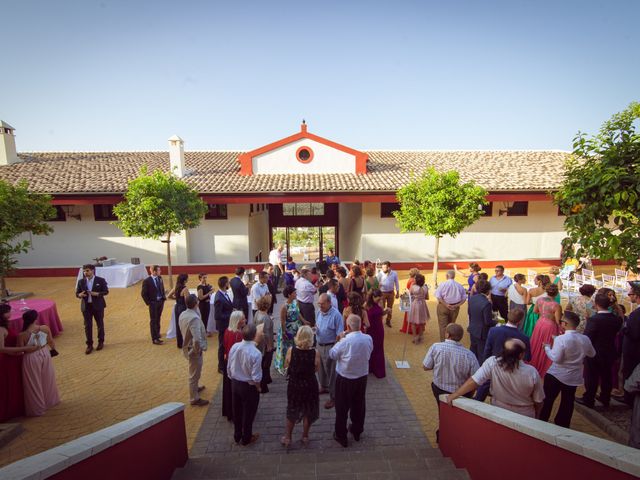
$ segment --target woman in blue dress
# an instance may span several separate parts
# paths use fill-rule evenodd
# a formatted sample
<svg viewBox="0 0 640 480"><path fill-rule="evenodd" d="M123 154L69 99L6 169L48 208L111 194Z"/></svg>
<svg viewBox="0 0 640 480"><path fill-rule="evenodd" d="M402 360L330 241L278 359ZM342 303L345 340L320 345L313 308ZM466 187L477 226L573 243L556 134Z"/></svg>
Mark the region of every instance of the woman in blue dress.
<svg viewBox="0 0 640 480"><path fill-rule="evenodd" d="M288 255L287 260L285 267L285 271L284 276L285 286L294 286L295 282L293 272L297 270L297 266L292 257Z"/></svg>

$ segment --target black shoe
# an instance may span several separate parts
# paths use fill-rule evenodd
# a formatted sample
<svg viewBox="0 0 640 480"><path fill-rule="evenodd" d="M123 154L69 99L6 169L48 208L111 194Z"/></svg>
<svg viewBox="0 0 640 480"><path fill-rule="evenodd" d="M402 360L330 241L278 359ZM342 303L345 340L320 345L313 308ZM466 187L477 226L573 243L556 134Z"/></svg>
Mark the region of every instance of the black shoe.
<svg viewBox="0 0 640 480"><path fill-rule="evenodd" d="M584 397L576 397L575 400L575 402L588 408L589 408L593 409L595 405L585 400Z"/></svg>
<svg viewBox="0 0 640 480"><path fill-rule="evenodd" d="M353 430L353 426L351 423L348 428L348 430L352 435L355 441L358 442L360 441L360 433L356 434Z"/></svg>
<svg viewBox="0 0 640 480"><path fill-rule="evenodd" d="M98 351L102 350L104 348L104 344L103 342L99 342L96 349Z"/></svg>
<svg viewBox="0 0 640 480"><path fill-rule="evenodd" d="M154 339L152 343L155 345L162 345L163 343L163 341L158 339Z"/></svg>
<svg viewBox="0 0 640 480"><path fill-rule="evenodd" d="M219 374L223 374L224 373L222 369L220 368L218 368L218 372Z"/></svg>
<svg viewBox="0 0 640 480"><path fill-rule="evenodd" d="M338 442L339 444L345 448L349 447L348 446L348 441L345 437L345 439L341 439L337 437L336 433L334 432L333 436L334 440Z"/></svg>
<svg viewBox="0 0 640 480"><path fill-rule="evenodd" d="M86 353L87 355L91 353L92 353L93 349L93 346L92 345L88 345L85 351L85 355Z"/></svg>

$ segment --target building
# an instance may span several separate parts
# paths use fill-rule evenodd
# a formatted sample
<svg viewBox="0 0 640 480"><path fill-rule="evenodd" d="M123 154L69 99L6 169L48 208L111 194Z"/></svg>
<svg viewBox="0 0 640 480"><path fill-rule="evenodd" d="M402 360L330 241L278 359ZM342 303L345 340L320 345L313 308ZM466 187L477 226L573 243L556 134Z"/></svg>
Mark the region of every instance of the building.
<svg viewBox="0 0 640 480"><path fill-rule="evenodd" d="M564 220L548 194L559 187L568 152L554 151L360 151L310 133L304 121L298 133L248 152L228 151L184 151L184 143L177 135L169 139L169 151L145 152L16 152L13 127L1 122L0 178L13 182L26 179L32 191L52 194L57 211L53 235L33 238L33 250L19 257L19 268L75 267L101 255L124 261L137 256L145 263L165 263L165 245L158 241L125 237L113 222L113 205L120 201L129 181L137 176L141 168L171 170L198 191L210 209L199 227L175 237L172 243L174 264L181 265L200 264L220 267L265 260L273 240L283 241L297 260L312 260L332 246L342 259L387 259L397 262L430 262L433 254L433 239L418 233L401 234L391 213L396 207L395 191L410 180L410 176L432 165L439 170L457 170L464 181L473 180L490 192L482 218L454 239L446 237L440 244L441 260L527 260L533 263L559 259Z"/></svg>

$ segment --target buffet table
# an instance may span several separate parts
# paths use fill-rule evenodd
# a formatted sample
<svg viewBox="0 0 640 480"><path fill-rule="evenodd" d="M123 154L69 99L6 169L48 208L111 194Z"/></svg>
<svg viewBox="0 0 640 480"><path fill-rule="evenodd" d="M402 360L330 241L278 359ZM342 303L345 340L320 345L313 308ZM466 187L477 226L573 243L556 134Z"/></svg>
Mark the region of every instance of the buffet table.
<svg viewBox="0 0 640 480"><path fill-rule="evenodd" d="M9 321L9 328L15 331L21 331L23 324L22 315L24 311L32 309L38 311L38 323L49 327L54 337L64 330L58 314L55 302L47 299L30 299L28 300L20 300L9 302L11 309L11 317Z"/></svg>
<svg viewBox="0 0 640 480"><path fill-rule="evenodd" d="M109 266L96 267L95 271L95 275L103 278L106 280L108 287L115 288L125 288L147 278L148 274L145 265L141 264L136 265L129 263L121 263ZM76 280L80 280L83 276L83 272L81 267Z"/></svg>

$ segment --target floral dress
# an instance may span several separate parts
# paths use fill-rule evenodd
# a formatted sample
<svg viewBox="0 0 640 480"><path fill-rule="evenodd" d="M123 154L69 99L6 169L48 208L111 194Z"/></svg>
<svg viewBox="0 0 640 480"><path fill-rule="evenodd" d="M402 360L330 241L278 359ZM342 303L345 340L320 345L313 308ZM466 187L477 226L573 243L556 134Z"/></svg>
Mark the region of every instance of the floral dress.
<svg viewBox="0 0 640 480"><path fill-rule="evenodd" d="M288 349L294 345L294 339L298 330L302 325L300 318L300 314L297 302L298 301L294 300L292 302L286 304L286 315L284 332L280 328L277 338L275 365L276 370L283 375L285 374L284 362Z"/></svg>

